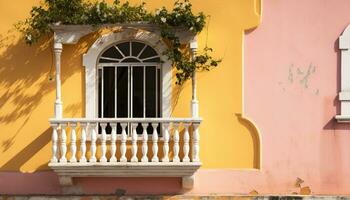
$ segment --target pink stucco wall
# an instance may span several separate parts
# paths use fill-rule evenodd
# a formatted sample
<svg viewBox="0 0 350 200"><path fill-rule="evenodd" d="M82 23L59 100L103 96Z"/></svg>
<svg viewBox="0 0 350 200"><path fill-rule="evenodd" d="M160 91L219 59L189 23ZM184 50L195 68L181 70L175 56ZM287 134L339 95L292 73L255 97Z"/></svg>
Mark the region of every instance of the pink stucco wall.
<svg viewBox="0 0 350 200"><path fill-rule="evenodd" d="M196 175L196 185L190 194L238 194L246 194L253 190L261 194L291 194L300 190L294 185L298 177L304 180L303 186L310 187L312 194L350 194L350 125L340 125L334 119L339 109L337 94L339 90L340 56L338 49L338 37L350 22L350 0L309 0L305 1L285 0L264 0L263 6L262 24L256 29L246 34L245 41L244 92L244 100L245 114L257 124L261 135L262 167L261 171L247 170L200 170ZM129 194L136 193L181 193L180 179L153 179L145 182L142 178L136 179L100 179L96 178L91 180L85 179L76 180L81 187L92 193L112 193L117 187L127 189ZM26 175L15 173L0 173L0 193L18 193L17 188L23 188L22 193L59 193L60 191L56 175L51 172L40 172Z"/></svg>
<svg viewBox="0 0 350 200"><path fill-rule="evenodd" d="M258 190L265 192L285 192L292 188L297 176L305 181L304 185L310 186L312 192L325 194L332 193L350 194L350 125L340 125L334 120L334 116L340 112L337 97L340 81L340 54L338 48L338 38L350 21L350 0L309 0L305 1L285 0L265 0L263 6L262 24L255 30L246 35L245 44L245 72L244 83L246 115L255 121L261 131L262 143L262 173L264 184L257 182Z"/></svg>

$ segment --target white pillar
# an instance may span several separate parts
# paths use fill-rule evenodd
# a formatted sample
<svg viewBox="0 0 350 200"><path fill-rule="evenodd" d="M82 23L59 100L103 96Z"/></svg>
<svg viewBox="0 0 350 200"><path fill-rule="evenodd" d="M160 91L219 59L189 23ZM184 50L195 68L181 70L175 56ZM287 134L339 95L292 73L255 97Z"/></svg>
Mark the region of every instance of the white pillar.
<svg viewBox="0 0 350 200"><path fill-rule="evenodd" d="M163 137L164 141L163 146L163 153L164 155L162 159L162 162L169 162L169 136L170 138L169 133L169 123L163 123Z"/></svg>
<svg viewBox="0 0 350 200"><path fill-rule="evenodd" d="M81 129L81 143L80 147L81 155L79 162L84 163L88 162L87 161L86 156L86 142L87 138L86 134L87 130L87 123L80 123Z"/></svg>
<svg viewBox="0 0 350 200"><path fill-rule="evenodd" d="M142 141L142 156L143 154L141 161L144 162L148 162L148 155L147 157L148 149L148 135L147 131L148 123L142 123L143 130Z"/></svg>
<svg viewBox="0 0 350 200"><path fill-rule="evenodd" d="M138 138L136 129L138 125L137 123L133 123L131 124L132 128L132 136L131 134L132 142L131 151L132 153L131 162L138 162L137 153L138 148L137 141Z"/></svg>
<svg viewBox="0 0 350 200"><path fill-rule="evenodd" d="M107 123L100 123L101 129L102 129L101 140L100 139L101 143L101 153L100 162L105 163L107 162L106 154L107 152L107 146L106 144L107 140L107 136L106 131Z"/></svg>
<svg viewBox="0 0 350 200"><path fill-rule="evenodd" d="M187 123L183 123L184 128L184 132L183 141L184 139L183 150L184 156L182 160L184 162L190 162L189 154L190 148L189 144L190 140L189 131L189 126L190 124L186 122Z"/></svg>
<svg viewBox="0 0 350 200"><path fill-rule="evenodd" d="M120 124L122 128L121 139L121 143L120 147L121 155L120 162L127 162L126 154L127 146L126 148L127 136L126 131L127 123L122 123Z"/></svg>
<svg viewBox="0 0 350 200"><path fill-rule="evenodd" d="M56 77L56 95L55 108L54 106L55 112L55 118L57 119L61 119L62 117L62 110L61 91L61 80L60 76L61 72L61 55L63 47L61 42L55 40L54 44L54 48L53 48L55 56Z"/></svg>
<svg viewBox="0 0 350 200"><path fill-rule="evenodd" d="M117 148L116 144L117 140L117 123L110 123L111 127L112 127L111 140L111 146L110 151L111 155L110 162L117 162L116 154Z"/></svg>
<svg viewBox="0 0 350 200"><path fill-rule="evenodd" d="M58 124L51 124L52 129L53 127L52 140L52 156L51 163L57 163L58 161L58 143L57 145L58 141Z"/></svg>
<svg viewBox="0 0 350 200"><path fill-rule="evenodd" d="M199 103L197 99L197 94L196 77L196 71L194 71L192 77L192 92L191 109L191 115L194 119L195 118L199 117ZM192 55L192 60L196 59L195 58L198 47L197 39L195 37L190 43L190 47Z"/></svg>
<svg viewBox="0 0 350 200"><path fill-rule="evenodd" d="M71 157L69 161L74 163L77 162L76 155L77 151L76 138L76 129L77 125L76 123L72 123L70 124L71 130Z"/></svg>
<svg viewBox="0 0 350 200"><path fill-rule="evenodd" d="M180 140L179 133L178 129L179 125L178 123L173 123L174 131L174 137L173 135L174 141L173 151L174 153L173 162L180 162L179 153L180 150L179 141Z"/></svg>

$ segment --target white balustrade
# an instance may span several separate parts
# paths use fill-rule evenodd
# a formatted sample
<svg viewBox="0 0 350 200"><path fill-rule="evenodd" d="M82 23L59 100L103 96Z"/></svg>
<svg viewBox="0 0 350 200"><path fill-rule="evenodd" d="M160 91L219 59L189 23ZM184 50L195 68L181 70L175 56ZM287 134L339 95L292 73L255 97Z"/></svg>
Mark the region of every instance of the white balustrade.
<svg viewBox="0 0 350 200"><path fill-rule="evenodd" d="M184 144L183 149L184 155L183 162L190 162L189 153L190 148L189 143L190 139L189 132L189 123L184 123Z"/></svg>
<svg viewBox="0 0 350 200"><path fill-rule="evenodd" d="M81 163L116 163L139 162L143 163L152 162L159 162L160 159L158 154L162 154L161 161L169 165L181 163L199 163L199 127L201 120L196 118L145 118L129 119L123 118L109 119L105 118L91 119L78 119L74 118L70 119L51 119L50 123L53 129L52 136L52 154L51 163L65 163L66 166L72 163L78 164ZM148 157L148 141L152 146L152 156ZM101 152L97 155L97 140L99 140L101 145ZM70 149L67 153L67 133L70 140ZM138 155L137 153L139 146L142 151L142 156ZM107 154L107 145L110 145L110 154ZM80 139L80 149L77 148L77 143ZM159 145L163 147L162 152L159 152ZM67 154L71 155L68 163L67 161ZM173 156L171 161L169 157L171 153ZM137 128L140 123L142 128ZM117 141L120 141L120 145L117 145ZM184 151L181 157L180 151ZM58 152L60 152L60 158L58 158ZM121 127L118 132L117 126ZM189 153L191 150L191 160ZM179 141L182 137L182 143ZM121 154L120 158L116 156ZM97 127L101 127L100 131ZM86 153L90 150L90 154ZM111 131L106 131L111 128Z"/></svg>
<svg viewBox="0 0 350 200"><path fill-rule="evenodd" d="M132 127L132 136L131 134L132 142L132 148L131 146L132 155L131 162L138 162L137 153L138 148L137 145L137 140L138 138L136 130L137 126L137 124L133 124L131 125Z"/></svg>
<svg viewBox="0 0 350 200"><path fill-rule="evenodd" d="M79 162L84 163L86 163L87 159L86 158L86 144L87 134L86 136L87 129L86 131L87 127L87 123L80 123L82 133L81 131L81 142L80 146L81 156Z"/></svg>
<svg viewBox="0 0 350 200"><path fill-rule="evenodd" d="M67 141L66 130L66 125L68 124L64 123L62 124L61 125L61 155L60 162L62 163L66 163L67 161L66 156L67 150L66 139Z"/></svg>
<svg viewBox="0 0 350 200"><path fill-rule="evenodd" d="M91 137L91 142L90 151L91 153L90 157L89 162L94 163L97 161L96 154L97 147L96 146L97 137L96 130L97 123L90 123Z"/></svg>
<svg viewBox="0 0 350 200"><path fill-rule="evenodd" d="M112 128L111 137L111 151L110 149L111 155L110 162L117 162L116 153L117 148L116 144L117 140L117 132L116 134L117 129L117 125L116 123L112 123L110 124Z"/></svg>
<svg viewBox="0 0 350 200"><path fill-rule="evenodd" d="M169 136L170 138L169 133L169 123L163 123L163 132L164 130L163 137L164 138L163 151L164 157L162 158L162 162L169 162L169 155L168 157L169 151Z"/></svg>
<svg viewBox="0 0 350 200"><path fill-rule="evenodd" d="M159 161L158 154L158 135L157 130L158 124L156 123L152 123L153 130L152 139L153 143L152 148L153 153L152 162L157 162Z"/></svg>
<svg viewBox="0 0 350 200"><path fill-rule="evenodd" d="M76 128L77 124L76 123L72 123L70 124L71 130L71 157L69 161L75 163L73 162L77 162L76 155L77 150L76 141Z"/></svg>
<svg viewBox="0 0 350 200"><path fill-rule="evenodd" d="M148 135L147 131L148 123L142 123L143 130L142 139L142 156L143 154L141 161L144 162L148 162L147 151L148 153L148 142L147 144L148 139Z"/></svg>
<svg viewBox="0 0 350 200"><path fill-rule="evenodd" d="M58 130L58 125L56 124L51 124L52 128L53 128L52 139L52 156L51 163L57 163L58 161L57 151L58 149L57 142L58 144L58 133L57 128Z"/></svg>
<svg viewBox="0 0 350 200"><path fill-rule="evenodd" d="M179 125L178 123L174 123L173 125L174 131L174 137L173 135L174 140L173 153L174 153L173 162L180 162L179 153L180 148L179 143L180 140L179 133L178 129Z"/></svg>
<svg viewBox="0 0 350 200"><path fill-rule="evenodd" d="M102 155L100 159L100 162L107 162L106 154L107 148L106 144L107 138L106 130L107 124L105 123L101 123L100 125L102 130L101 139L101 149Z"/></svg>
<svg viewBox="0 0 350 200"><path fill-rule="evenodd" d="M126 130L125 130L127 126L127 123L121 123L122 130L121 137L121 155L120 162L127 162L126 153L126 149L127 149L126 145L127 137Z"/></svg>
<svg viewBox="0 0 350 200"><path fill-rule="evenodd" d="M199 126L199 124L197 123L193 123L192 125L193 129L192 146L192 162L199 162L199 137L200 137L198 128Z"/></svg>

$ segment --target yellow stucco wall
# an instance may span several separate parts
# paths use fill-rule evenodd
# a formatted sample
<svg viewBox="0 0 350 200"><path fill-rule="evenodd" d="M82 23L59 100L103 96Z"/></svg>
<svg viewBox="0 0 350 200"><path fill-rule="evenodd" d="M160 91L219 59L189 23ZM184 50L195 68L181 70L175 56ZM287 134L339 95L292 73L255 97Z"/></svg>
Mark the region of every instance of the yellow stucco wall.
<svg viewBox="0 0 350 200"><path fill-rule="evenodd" d="M195 11L203 11L211 16L208 37L208 45L214 48L216 57L222 57L223 61L219 68L198 75L198 94L200 106L200 115L204 120L200 128L201 142L200 156L203 163L203 168L260 168L260 151L259 138L255 127L247 120L239 116L243 114L242 87L243 45L244 31L256 27L260 21L260 0L222 0L218 1L210 0L192 0ZM32 46L25 45L23 41L19 39L19 35L13 28L14 23L27 17L32 6L38 4L39 0L13 0L11 1L0 1L0 171L14 171L31 172L47 168L47 163L51 156L51 130L49 126L48 119L53 116L53 105L55 97L55 82L49 80L50 69L52 62L52 40L47 38ZM75 46L64 45L62 60L62 95L65 117L79 117L84 116L84 73L81 61L82 53L86 52L97 36L89 36L84 38ZM187 82L181 92L178 103L174 109L173 116L190 116L191 85ZM147 8L153 9L164 5L168 6L172 4L173 0L147 0ZM199 37L200 47L204 46L206 39L206 30ZM138 0L134 0L130 2L139 2Z"/></svg>

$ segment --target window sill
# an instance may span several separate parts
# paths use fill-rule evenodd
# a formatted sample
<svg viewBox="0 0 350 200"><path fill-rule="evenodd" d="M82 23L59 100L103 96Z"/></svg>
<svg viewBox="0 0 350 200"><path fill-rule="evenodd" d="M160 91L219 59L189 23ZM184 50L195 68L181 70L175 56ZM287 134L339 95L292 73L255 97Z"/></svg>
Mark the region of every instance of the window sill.
<svg viewBox="0 0 350 200"><path fill-rule="evenodd" d="M350 115L336 115L335 118L336 119L338 123L350 123Z"/></svg>

